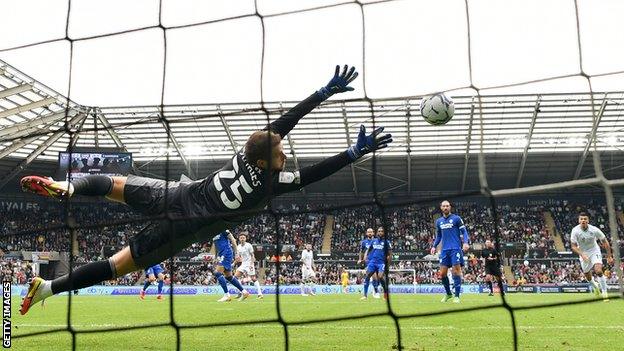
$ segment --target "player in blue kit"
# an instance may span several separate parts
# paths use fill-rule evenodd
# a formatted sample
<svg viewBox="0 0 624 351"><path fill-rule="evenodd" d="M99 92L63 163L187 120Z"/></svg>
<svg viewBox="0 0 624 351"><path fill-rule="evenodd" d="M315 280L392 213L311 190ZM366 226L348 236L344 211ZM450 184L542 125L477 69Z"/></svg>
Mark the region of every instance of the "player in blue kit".
<svg viewBox="0 0 624 351"><path fill-rule="evenodd" d="M377 231L377 238L373 239L372 243L369 247L365 254L364 259L367 263L367 275L366 279L370 279L371 276L376 273L380 284L381 284L384 291L384 298L387 298L388 292L384 278L384 273L385 265L389 263L391 259L391 246L389 241L385 239L385 230L380 226ZM364 290L364 297L368 296L367 295L368 286L365 285Z"/></svg>
<svg viewBox="0 0 624 351"><path fill-rule="evenodd" d="M142 301L145 297L146 291L153 282L157 280L158 282L158 291L157 300L163 300L162 291L164 283L164 270L160 264L157 264L152 266L145 269L145 282L139 296Z"/></svg>
<svg viewBox="0 0 624 351"><path fill-rule="evenodd" d="M368 228L366 232L366 238L361 241L360 249L359 258L357 262L358 265L362 263L364 259L364 255L372 244L374 240L374 231L372 228ZM379 298L378 287L379 283L379 279L376 273L372 277L372 279L374 292L373 297L375 298ZM367 291L371 280L368 275L364 283L364 290ZM367 295L365 294L361 298L361 300L367 300Z"/></svg>
<svg viewBox="0 0 624 351"><path fill-rule="evenodd" d="M440 208L443 215L436 220L436 237L432 248L431 249L431 255L435 254L437 246L442 242L442 249L439 257L440 263L440 273L446 293L445 297L440 302L446 302L452 298L454 303L460 303L459 295L461 291L462 267L464 264L464 252L468 251L469 247L469 236L462 219L457 215L451 213L451 205L449 201L445 200L440 203ZM448 276L448 268L452 266L452 273L455 297L454 298L450 288L450 282Z"/></svg>
<svg viewBox="0 0 624 351"><path fill-rule="evenodd" d="M232 265L234 258L238 256L236 251L237 249L237 244L235 238L228 229L213 237L213 242L216 249L216 257L218 257L218 263L215 270L215 278L224 291L224 296L217 302L228 302L232 300L227 287L227 282L229 282L241 292L241 300L245 299L249 296L249 292L245 289L242 286L235 276L232 273Z"/></svg>

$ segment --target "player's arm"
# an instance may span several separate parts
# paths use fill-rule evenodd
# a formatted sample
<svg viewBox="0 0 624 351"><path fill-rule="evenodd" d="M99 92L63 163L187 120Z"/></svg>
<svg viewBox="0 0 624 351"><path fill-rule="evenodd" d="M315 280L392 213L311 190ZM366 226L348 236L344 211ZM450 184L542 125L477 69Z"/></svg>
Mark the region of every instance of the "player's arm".
<svg viewBox="0 0 624 351"><path fill-rule="evenodd" d="M392 248L389 243L386 244L388 245L386 261L388 265L389 265L392 260Z"/></svg>
<svg viewBox="0 0 624 351"><path fill-rule="evenodd" d="M273 187L275 195L277 195L296 190L330 176L339 170L352 163L366 154L386 147L392 142L392 138L391 134L381 134L385 127L379 127L370 134L366 135L366 128L361 124L356 143L351 146L345 151L328 158L314 165L306 167L294 172L281 172L274 177L273 182Z"/></svg>
<svg viewBox="0 0 624 351"><path fill-rule="evenodd" d="M228 238L231 244L234 256L235 257L239 256L238 255L238 249L236 240L233 235L230 231L227 231L228 235Z"/></svg>
<svg viewBox="0 0 624 351"><path fill-rule="evenodd" d="M358 262L356 263L360 264L364 260L365 252L364 242L362 241L360 245L360 249L358 258Z"/></svg>
<svg viewBox="0 0 624 351"><path fill-rule="evenodd" d="M324 101L334 94L354 90L354 88L347 86L358 76L358 72L355 72L355 66L349 69L347 65L344 66L342 73L340 71L340 66L336 65L335 74L326 86L323 87L295 106L275 121L270 124L268 129L279 134L282 139L295 127L299 120L315 108Z"/></svg>
<svg viewBox="0 0 624 351"><path fill-rule="evenodd" d="M599 231L597 235L597 238L601 245L605 250L607 253L607 260L608 264L612 265L613 263L613 254L611 246L604 233L599 229L598 228Z"/></svg>
<svg viewBox="0 0 624 351"><path fill-rule="evenodd" d="M367 258L369 253L372 249L372 245L370 245L366 251L365 251L363 259L364 262L367 262Z"/></svg>
<svg viewBox="0 0 624 351"><path fill-rule="evenodd" d="M469 234L462 219L460 217L460 220L458 224L459 225L459 229L462 234L463 247L462 248L465 253L469 250L470 246Z"/></svg>
<svg viewBox="0 0 624 351"><path fill-rule="evenodd" d="M434 255L437 249L437 247L440 243L442 239L442 235L440 226L438 221L436 221L436 237L434 241L433 245L430 251L431 255Z"/></svg>
<svg viewBox="0 0 624 351"><path fill-rule="evenodd" d="M588 257L581 251L579 246L578 243L577 235L574 231L571 235L571 248L574 253L578 254L580 258L584 261L588 261Z"/></svg>
<svg viewBox="0 0 624 351"><path fill-rule="evenodd" d="M608 264L612 265L614 260L613 258L613 254L611 246L609 242L606 238L606 237L602 240L601 241L602 247L606 250L607 254L607 260Z"/></svg>

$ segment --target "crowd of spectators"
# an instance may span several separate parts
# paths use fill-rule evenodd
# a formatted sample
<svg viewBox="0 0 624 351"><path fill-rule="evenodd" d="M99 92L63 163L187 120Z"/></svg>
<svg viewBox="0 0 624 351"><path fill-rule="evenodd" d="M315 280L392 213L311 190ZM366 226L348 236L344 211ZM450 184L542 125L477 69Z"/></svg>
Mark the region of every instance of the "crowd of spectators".
<svg viewBox="0 0 624 351"><path fill-rule="evenodd" d="M429 250L435 238L434 220L440 216L440 212L435 207L414 205L398 208L390 208L385 211L387 219L386 223L394 251ZM554 241L546 229L543 213L543 208L536 206L515 206L506 205L497 207L499 233L502 242L519 242L526 243L529 249L545 249L554 246ZM382 224L377 207L361 207L334 211L334 230L332 238L332 249L343 251L357 251L366 229L370 227L375 229ZM463 204L455 207L454 212L460 215L464 221L472 242L482 243L487 239L493 239L495 235L494 219L489 207L475 204Z"/></svg>
<svg viewBox="0 0 624 351"><path fill-rule="evenodd" d="M77 265L106 257L103 249L117 250L127 245L129 239L147 224L126 206L108 203L88 203L67 207L54 203L42 203L29 209L27 219L22 208L0 208L0 235L4 236L0 244L0 250L8 251L17 250L69 252L71 239L70 231L63 227L68 214L79 226L75 232L78 251L74 261ZM358 207L332 211L334 218L332 241L332 251L357 252L366 228L386 225L395 252L427 251L433 243L435 231L433 225L440 212L435 207L413 205L397 208L387 208L384 212L387 220L382 221L378 207ZM265 284L274 284L279 279L282 284L296 284L300 282L299 253L304 243L311 243L316 252L320 251L327 214L322 213L280 214L282 210L300 210L295 205L285 209L278 209L278 214L261 214L232 229L235 235L246 232L249 242L258 245L274 245L278 242L294 247L292 254L277 255L270 251L264 252ZM546 228L543 216L544 208L537 206L516 206L505 205L497 207L499 232L502 242L520 242L526 244L526 257L533 258L545 257L554 244ZM577 261L542 261L526 265L521 261L515 259L512 268L517 281L529 283L544 282L563 284L582 281ZM569 232L577 223L577 215L582 209L591 213L591 223L608 233L608 218L605 206L596 204L581 206L562 201L546 209L552 213L558 230L563 233L565 246L569 248ZM478 243L494 237L495 229L493 215L487 206L472 204L460 204L453 210L463 218L472 241ZM193 262L178 262L172 279L177 284L192 284L207 285L214 284L212 263L200 260ZM416 270L416 283L440 283L435 264L430 261L398 261L391 268ZM32 276L33 270L29 263L2 259L2 275L11 275L15 282L25 282ZM319 262L317 268L319 284L338 282L342 268L350 268L343 263ZM481 283L484 278L480 260L470 255L464 271L464 280L468 283ZM128 275L107 284L135 284L143 278L141 272ZM194 243L188 250L195 255L209 252L211 243ZM393 282L410 283L415 279L411 275L402 273L392 275ZM273 263L279 259L283 264L279 277ZM354 274L352 283L361 283L363 275Z"/></svg>

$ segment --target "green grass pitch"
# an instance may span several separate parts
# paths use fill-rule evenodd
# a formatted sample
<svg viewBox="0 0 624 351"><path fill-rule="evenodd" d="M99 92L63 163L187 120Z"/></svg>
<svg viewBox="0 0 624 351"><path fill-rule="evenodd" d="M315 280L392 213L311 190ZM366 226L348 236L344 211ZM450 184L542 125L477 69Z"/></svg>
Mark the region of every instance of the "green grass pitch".
<svg viewBox="0 0 624 351"><path fill-rule="evenodd" d="M587 304L518 311L516 315L520 350L615 350L624 348L624 300L613 299L608 302L598 301ZM490 309L427 317L399 319L404 350L511 350L513 343L510 314L504 308L494 307ZM396 330L392 319L388 315L361 319L288 326L290 350L391 350L397 348ZM170 300L158 301L150 295L143 302L134 296L78 296L73 298L71 321L77 331L155 323L168 323ZM241 325L182 329L181 334L181 350L281 350L284 346L284 330L279 323L254 324L246 323ZM175 321L181 325L277 319L275 296L268 296L262 301L252 296L245 302L216 303L219 296L174 296ZM387 312L385 300L359 301L360 294L345 295L321 295L313 297L281 296L281 312L285 321L290 322ZM171 326L126 331L86 333L77 335L77 350L175 350L176 332ZM13 336L56 328L65 328L67 321L67 296L48 298L44 308L37 304L25 317L18 314L19 300L13 297ZM449 310L500 304L501 298L466 294L459 305L450 302L441 304L439 295L392 295L391 300L394 311L399 315ZM13 350L71 350L71 333L63 331L58 333L13 339ZM508 300L513 307L592 298L587 294L510 294Z"/></svg>

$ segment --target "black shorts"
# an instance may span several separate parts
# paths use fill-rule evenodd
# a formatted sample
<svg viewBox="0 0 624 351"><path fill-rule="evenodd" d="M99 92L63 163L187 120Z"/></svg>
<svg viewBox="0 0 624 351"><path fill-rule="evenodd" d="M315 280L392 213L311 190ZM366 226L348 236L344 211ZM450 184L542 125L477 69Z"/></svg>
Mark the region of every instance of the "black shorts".
<svg viewBox="0 0 624 351"><path fill-rule="evenodd" d="M160 263L181 251L193 243L212 239L213 236L237 224L217 218L207 219L192 219L193 215L182 210L189 207L181 203L191 198L185 192L190 191L188 187L182 186L177 182L169 182L169 184L162 180L140 177L131 175L127 178L124 190L125 202L135 210L148 215L160 215L166 212L170 214L169 219L163 219L153 220L137 234L130 238L129 243L132 257L139 268L145 268ZM167 192L167 200L165 209L165 196Z"/></svg>
<svg viewBox="0 0 624 351"><path fill-rule="evenodd" d="M128 205L139 212L150 215L156 215L165 213L165 195L167 192L167 197L168 205L172 205L171 201L175 201L175 193L178 189L179 182L168 182L161 180L130 175L128 175L124 189L124 200Z"/></svg>
<svg viewBox="0 0 624 351"><path fill-rule="evenodd" d="M502 275L499 267L497 266L493 266L487 265L486 264L485 269L486 274L497 276L501 276Z"/></svg>

